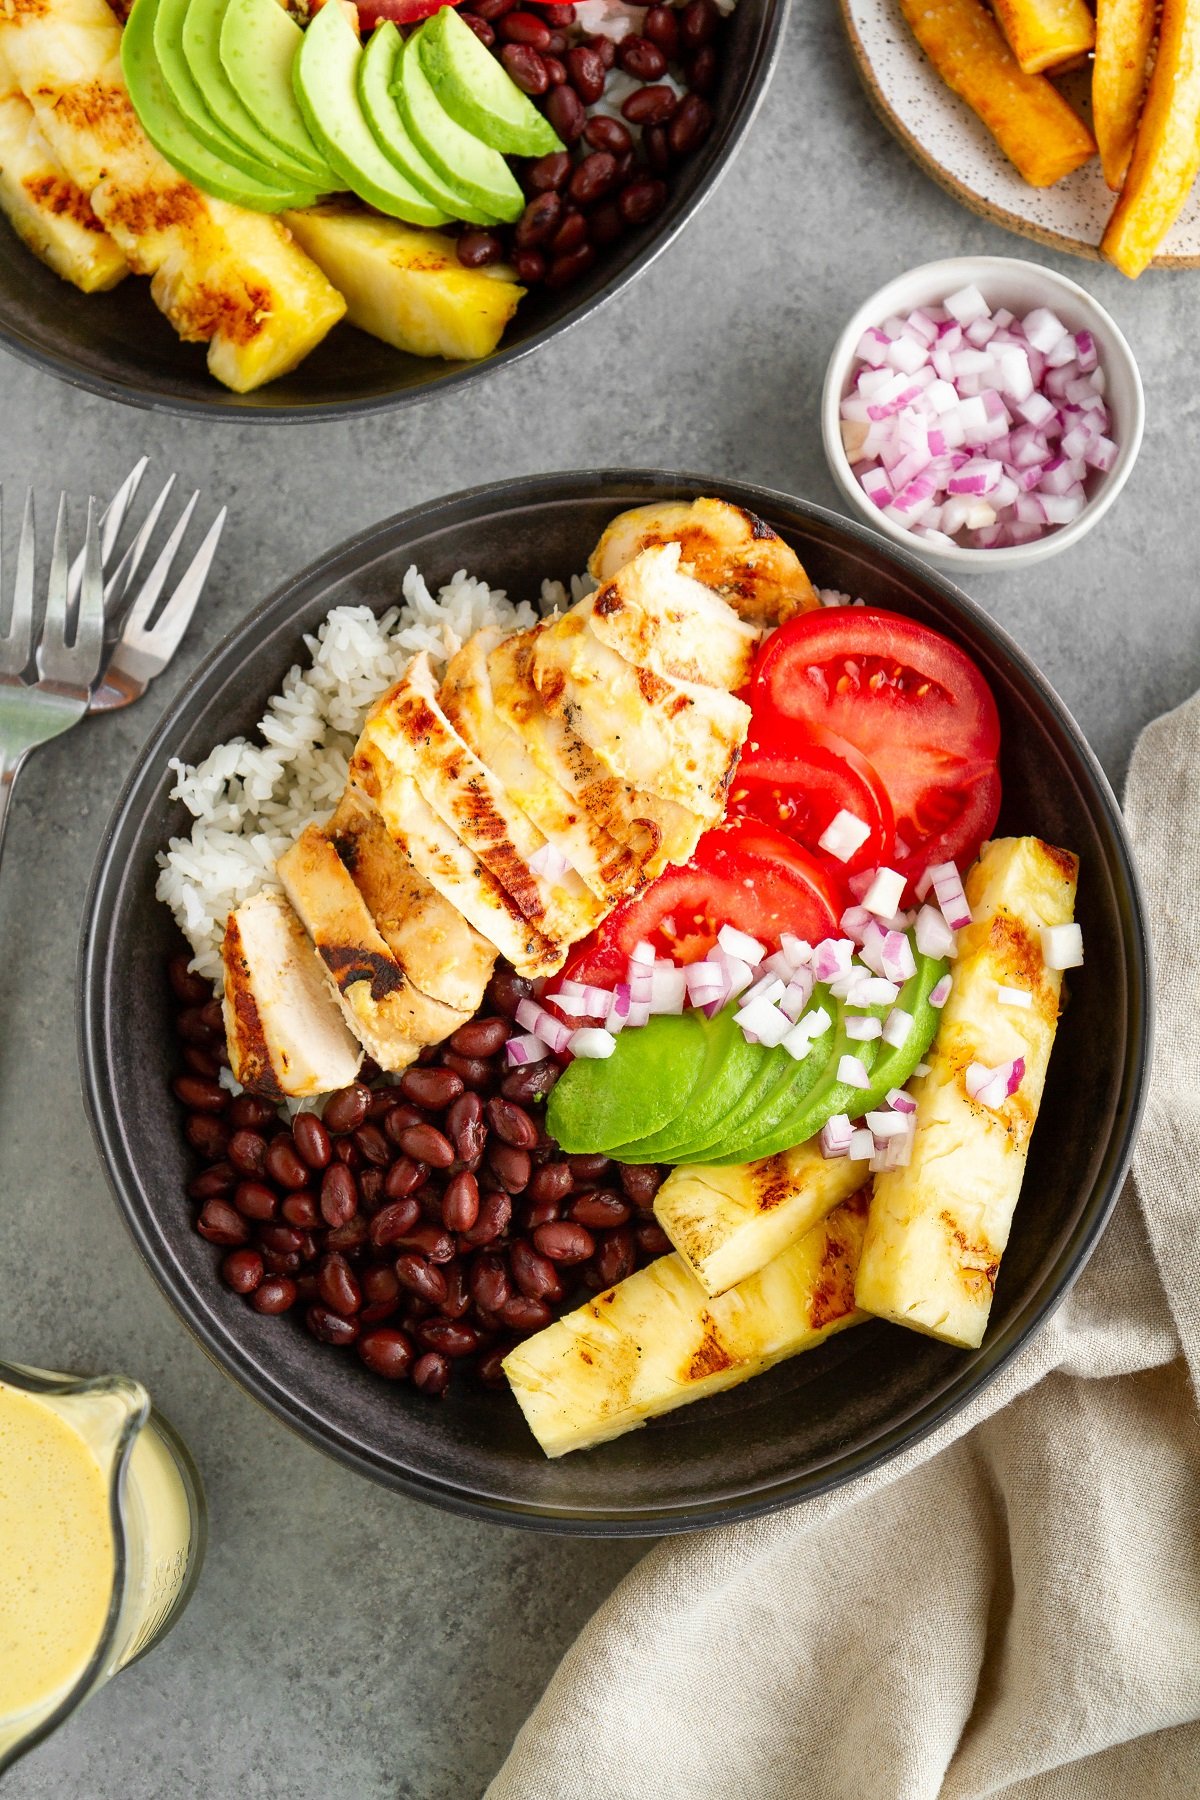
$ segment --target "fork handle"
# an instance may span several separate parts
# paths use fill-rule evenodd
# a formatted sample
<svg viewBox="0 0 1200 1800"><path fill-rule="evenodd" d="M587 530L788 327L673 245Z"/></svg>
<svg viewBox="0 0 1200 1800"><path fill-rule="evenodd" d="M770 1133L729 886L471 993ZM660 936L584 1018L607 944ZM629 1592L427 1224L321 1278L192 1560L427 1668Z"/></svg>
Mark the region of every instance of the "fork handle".
<svg viewBox="0 0 1200 1800"><path fill-rule="evenodd" d="M18 775L26 759L27 751L23 751L14 756L7 756L0 752L0 858L2 858L4 845L9 802Z"/></svg>

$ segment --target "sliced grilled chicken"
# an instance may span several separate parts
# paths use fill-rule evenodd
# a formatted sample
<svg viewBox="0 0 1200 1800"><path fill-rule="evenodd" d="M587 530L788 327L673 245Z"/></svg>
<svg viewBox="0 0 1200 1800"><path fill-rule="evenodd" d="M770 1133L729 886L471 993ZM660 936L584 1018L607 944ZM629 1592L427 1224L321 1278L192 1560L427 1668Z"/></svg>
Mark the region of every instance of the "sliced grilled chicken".
<svg viewBox="0 0 1200 1800"><path fill-rule="evenodd" d="M476 633L449 663L440 692L441 705L448 719L510 796L564 857L595 896L610 905L624 897L639 880L639 863L632 850L618 842L563 784L542 769L519 734L497 710L487 659L503 640L505 633L494 627Z"/></svg>
<svg viewBox="0 0 1200 1800"><path fill-rule="evenodd" d="M710 589L680 569L680 546L672 543L643 550L574 611L584 613L599 640L638 667L665 676L736 692L748 682L761 631L740 619L734 610Z"/></svg>
<svg viewBox="0 0 1200 1800"><path fill-rule="evenodd" d="M324 829L358 889L380 933L407 978L409 1033L422 1044L439 1043L479 1010L496 960L496 949L419 873L402 847L391 836L376 805L352 784Z"/></svg>
<svg viewBox="0 0 1200 1800"><path fill-rule="evenodd" d="M52 152L68 178L79 187L135 272L152 276L152 297L184 340L209 343L209 372L237 392L248 391L296 366L345 313L345 302L277 218L252 212L208 196L183 180L147 139L130 100L121 65L121 26L104 0L21 0L0 9L0 46Z"/></svg>
<svg viewBox="0 0 1200 1800"><path fill-rule="evenodd" d="M275 866L285 892L319 954L350 1029L366 1051L383 1069L398 1071L415 1061L422 1041L411 1034L406 1002L407 981L404 973L375 924L359 890L321 826L310 825Z"/></svg>
<svg viewBox="0 0 1200 1800"><path fill-rule="evenodd" d="M246 1087L275 1100L315 1095L350 1084L357 1074L362 1052L345 1024L327 982L324 967L288 902L276 892L264 890L247 900L229 916L222 948L225 969L224 1016L232 1073Z"/></svg>
<svg viewBox="0 0 1200 1800"><path fill-rule="evenodd" d="M565 950L598 923L605 910L572 869L556 875L538 870L549 842L442 713L428 656L422 653L413 658L402 678L375 708L367 727L400 773L408 775L431 810L448 826L516 903L521 914L545 938Z"/></svg>
<svg viewBox="0 0 1200 1800"><path fill-rule="evenodd" d="M605 830L636 858L639 883L651 879L670 863L684 862L692 853L703 827L698 815L678 803L639 791L616 779L566 720L546 710L534 680L534 655L539 634L548 627L505 636L489 656L489 671L496 711L521 738L538 767L572 794L597 828Z"/></svg>
<svg viewBox="0 0 1200 1800"><path fill-rule="evenodd" d="M357 745L351 764L351 779L375 801L390 835L406 853L421 876L524 975L532 979L558 971L565 954L525 919L516 902L426 802L409 772L395 768L387 749L375 739L370 719Z"/></svg>
<svg viewBox="0 0 1200 1800"><path fill-rule="evenodd" d="M742 619L770 628L821 603L795 552L759 516L719 499L701 498L691 502L662 503L633 509L616 517L604 531L589 561L589 572L602 585L648 546L679 543L682 569L721 595Z"/></svg>
<svg viewBox="0 0 1200 1800"><path fill-rule="evenodd" d="M716 824L723 815L726 793L750 719L749 707L729 693L641 670L599 641L587 618L574 609L538 634L534 657L534 677L543 703L550 712L565 719L617 779L687 807L707 825Z"/></svg>

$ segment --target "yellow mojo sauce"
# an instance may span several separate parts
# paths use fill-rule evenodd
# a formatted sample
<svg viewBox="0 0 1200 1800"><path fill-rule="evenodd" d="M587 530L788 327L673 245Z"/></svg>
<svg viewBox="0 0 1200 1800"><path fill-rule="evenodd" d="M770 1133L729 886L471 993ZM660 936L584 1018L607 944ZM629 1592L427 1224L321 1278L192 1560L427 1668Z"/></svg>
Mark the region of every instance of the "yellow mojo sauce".
<svg viewBox="0 0 1200 1800"><path fill-rule="evenodd" d="M96 1650L108 1612L114 1577L114 1551L107 1486L98 1461L83 1437L45 1402L0 1382L0 1723L67 1693Z"/></svg>

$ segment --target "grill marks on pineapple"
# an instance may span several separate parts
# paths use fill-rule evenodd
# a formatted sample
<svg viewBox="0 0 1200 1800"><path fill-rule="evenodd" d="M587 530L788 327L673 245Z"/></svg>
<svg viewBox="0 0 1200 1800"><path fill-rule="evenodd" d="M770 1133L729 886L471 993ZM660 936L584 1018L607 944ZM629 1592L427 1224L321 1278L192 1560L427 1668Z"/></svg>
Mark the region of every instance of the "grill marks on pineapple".
<svg viewBox="0 0 1200 1800"><path fill-rule="evenodd" d="M706 1312L701 1315L703 1334L700 1346L693 1355L686 1371L686 1380L699 1381L720 1373L735 1366L737 1360L723 1343L710 1315Z"/></svg>
<svg viewBox="0 0 1200 1800"><path fill-rule="evenodd" d="M829 1217L827 1242L823 1252L819 1279L814 1289L810 1309L810 1321L813 1329L819 1330L855 1311L854 1287L862 1229L856 1224L852 1229L845 1229L846 1213L858 1221L865 1215L871 1188L869 1184Z"/></svg>
<svg viewBox="0 0 1200 1800"><path fill-rule="evenodd" d="M172 303L167 310L176 331L185 341L206 342L217 336L230 343L245 346L261 334L271 313L271 293L265 287L238 286L234 291L201 283L183 299Z"/></svg>
<svg viewBox="0 0 1200 1800"><path fill-rule="evenodd" d="M47 86L36 89L37 96L50 101L59 117L74 129L90 133L112 150L127 150L144 146L145 137L125 87L100 77L88 81L82 81L58 92ZM16 10L40 13L50 10L45 4L30 5L28 0L15 0ZM6 0L6 6L12 7L14 0Z"/></svg>
<svg viewBox="0 0 1200 1800"><path fill-rule="evenodd" d="M955 1219L948 1211L944 1210L938 1215L957 1254L958 1273L969 1295L973 1297L983 1296L988 1299L994 1290L1001 1254L986 1242L972 1243Z"/></svg>
<svg viewBox="0 0 1200 1800"><path fill-rule="evenodd" d="M103 235L104 228L93 212L88 196L74 183L62 176L47 174L34 178L26 178L21 184L36 206L59 217L69 217L82 229Z"/></svg>

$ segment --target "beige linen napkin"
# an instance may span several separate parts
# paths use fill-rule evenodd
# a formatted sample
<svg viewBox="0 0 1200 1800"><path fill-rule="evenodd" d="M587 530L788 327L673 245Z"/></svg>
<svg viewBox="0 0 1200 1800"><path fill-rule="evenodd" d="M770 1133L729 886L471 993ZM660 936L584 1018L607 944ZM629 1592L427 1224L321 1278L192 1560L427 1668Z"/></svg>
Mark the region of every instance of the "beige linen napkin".
<svg viewBox="0 0 1200 1800"><path fill-rule="evenodd" d="M1196 872L1200 864L1200 695L1142 733L1129 777L1125 808L1148 895L1159 982L1158 1038L1151 1094L1132 1177L1087 1271L1046 1327L973 1405L920 1445L858 1482L769 1519L668 1542L651 1552L602 1607L568 1653L487 1795L495 1800L915 1800L1181 1800L1200 1793L1200 1428L1194 1383L1200 1379L1200 1129Z"/></svg>

